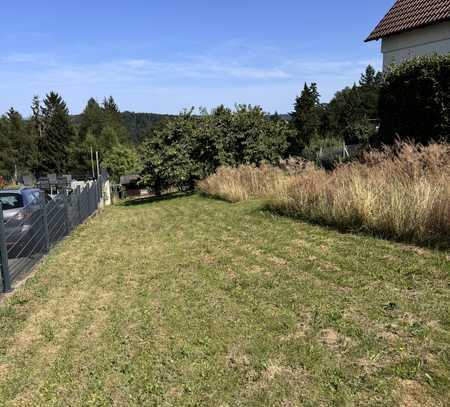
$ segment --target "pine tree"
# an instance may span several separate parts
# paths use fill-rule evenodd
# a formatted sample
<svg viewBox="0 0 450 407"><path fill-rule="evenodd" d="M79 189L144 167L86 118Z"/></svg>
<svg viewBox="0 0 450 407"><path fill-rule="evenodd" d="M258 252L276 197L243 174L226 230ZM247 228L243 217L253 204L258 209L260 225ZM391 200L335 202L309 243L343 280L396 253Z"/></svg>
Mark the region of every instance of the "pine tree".
<svg viewBox="0 0 450 407"><path fill-rule="evenodd" d="M90 98L82 114L82 117L79 132L80 141L83 142L86 137L89 133L97 137L100 135L104 126L104 114L103 110L94 98Z"/></svg>
<svg viewBox="0 0 450 407"><path fill-rule="evenodd" d="M120 111L117 104L112 96L107 97L109 98L104 98L102 106L104 113L105 125L109 125L115 127L121 125L121 118Z"/></svg>
<svg viewBox="0 0 450 407"><path fill-rule="evenodd" d="M310 140L316 136L320 130L321 120L321 111L320 96L318 92L316 83L312 83L309 87L305 82L304 88L300 95L296 99L294 107L294 112L291 112L292 122L297 131L296 139L291 140L289 153L292 155L299 155L305 146L309 144Z"/></svg>
<svg viewBox="0 0 450 407"><path fill-rule="evenodd" d="M40 174L53 173L62 174L69 170L69 153L71 144L75 138L75 131L70 121L69 112L67 107L61 96L54 92L50 92L46 97L44 101L44 105L41 110L43 127L42 137L39 141L39 158L38 171Z"/></svg>
<svg viewBox="0 0 450 407"><path fill-rule="evenodd" d="M111 144L113 141L111 137L115 138L118 143L124 144L128 144L130 141L130 136L125 128L122 123L122 117L118 106L113 97L109 96L109 97L104 99L102 106L104 113L104 127L101 131L106 138L107 143Z"/></svg>
<svg viewBox="0 0 450 407"><path fill-rule="evenodd" d="M380 89L383 81L383 76L381 72L377 72L370 64L366 69L365 73L362 74L359 83L359 91L361 102L361 107L365 114L366 119L374 121L378 118L378 101Z"/></svg>
<svg viewBox="0 0 450 407"><path fill-rule="evenodd" d="M365 86L369 87L373 86L375 82L376 72L374 68L370 65L368 65L365 71L365 73L361 74L361 78L360 79L359 84L361 87L365 87Z"/></svg>
<svg viewBox="0 0 450 407"><path fill-rule="evenodd" d="M120 111L117 104L114 99L113 96L109 96L108 98L104 98L103 103L103 107L105 110L106 111L117 115L121 112Z"/></svg>
<svg viewBox="0 0 450 407"><path fill-rule="evenodd" d="M94 98L90 98L88 101L86 106L81 115L81 119L77 135L76 136L76 142L72 143L70 147L70 168L72 173L76 176L81 177L90 176L92 172L91 164L91 151L102 151L102 142L101 137L105 124L104 110Z"/></svg>
<svg viewBox="0 0 450 407"><path fill-rule="evenodd" d="M11 125L8 115L7 114L0 117L0 176L9 178L9 177L13 176L15 163L17 162L18 156L17 150L15 144L15 139L16 135Z"/></svg>
<svg viewBox="0 0 450 407"><path fill-rule="evenodd" d="M12 143L16 156L14 160L15 168L18 172L18 175L28 173L32 170L35 163L36 155L36 144L32 135L27 130L26 124L20 113L11 108L10 108L6 115L6 117L10 127Z"/></svg>
<svg viewBox="0 0 450 407"><path fill-rule="evenodd" d="M122 123L122 116L117 104L112 96L104 99L101 105L93 98L89 100L81 116L81 121L78 134L77 142L72 145L70 153L71 159L71 166L77 175L89 174L91 165L90 160L90 150L98 151L102 161L114 147L130 144L130 138L127 130Z"/></svg>

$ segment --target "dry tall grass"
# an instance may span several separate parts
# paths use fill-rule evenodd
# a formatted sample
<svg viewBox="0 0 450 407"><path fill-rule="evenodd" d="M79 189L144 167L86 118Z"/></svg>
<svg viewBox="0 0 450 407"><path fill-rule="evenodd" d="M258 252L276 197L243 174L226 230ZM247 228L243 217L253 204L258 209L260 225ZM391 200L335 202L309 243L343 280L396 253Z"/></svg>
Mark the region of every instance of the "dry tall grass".
<svg viewBox="0 0 450 407"><path fill-rule="evenodd" d="M450 146L446 144L435 144L425 147L403 144L383 151L368 153L361 162L340 165L331 173L307 164L299 174L287 176L285 171L271 167L256 168L249 166L242 166L236 169L222 169L216 174L200 183L199 187L203 192L235 202L251 198L268 198L270 208L279 212L348 230L362 230L370 233L400 240L449 247L450 243Z"/></svg>
<svg viewBox="0 0 450 407"><path fill-rule="evenodd" d="M237 202L247 200L265 198L275 198L281 185L289 181L288 176L279 168L267 165L258 167L250 165L242 165L237 168L225 167L219 168L216 173L205 179L199 182L197 186L200 191L208 195L221 198L231 202Z"/></svg>

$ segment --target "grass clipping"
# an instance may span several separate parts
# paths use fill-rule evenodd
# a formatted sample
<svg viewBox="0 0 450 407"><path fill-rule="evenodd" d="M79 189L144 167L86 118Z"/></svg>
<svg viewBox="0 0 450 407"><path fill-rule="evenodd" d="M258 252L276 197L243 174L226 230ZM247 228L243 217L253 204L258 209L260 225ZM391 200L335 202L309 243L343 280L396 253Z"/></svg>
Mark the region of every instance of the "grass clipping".
<svg viewBox="0 0 450 407"><path fill-rule="evenodd" d="M244 165L237 168L221 168L213 175L198 183L198 187L201 192L233 202L252 199L268 199L270 208L281 213L348 230L361 230L373 234L405 241L445 247L450 247L450 144L432 144L425 147L404 143L383 150L369 152L358 162L338 165L334 171L330 172L318 168L311 163L296 164L293 168L286 164L281 167Z"/></svg>

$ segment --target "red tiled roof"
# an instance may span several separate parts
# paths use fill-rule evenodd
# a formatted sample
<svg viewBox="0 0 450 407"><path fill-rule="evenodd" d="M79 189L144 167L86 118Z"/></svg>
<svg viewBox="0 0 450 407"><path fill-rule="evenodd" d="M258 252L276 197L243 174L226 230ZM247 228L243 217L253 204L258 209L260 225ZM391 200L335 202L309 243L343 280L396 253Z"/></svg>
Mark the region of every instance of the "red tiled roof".
<svg viewBox="0 0 450 407"><path fill-rule="evenodd" d="M377 40L384 37L428 25L436 23L450 19L450 0L398 0L365 41Z"/></svg>

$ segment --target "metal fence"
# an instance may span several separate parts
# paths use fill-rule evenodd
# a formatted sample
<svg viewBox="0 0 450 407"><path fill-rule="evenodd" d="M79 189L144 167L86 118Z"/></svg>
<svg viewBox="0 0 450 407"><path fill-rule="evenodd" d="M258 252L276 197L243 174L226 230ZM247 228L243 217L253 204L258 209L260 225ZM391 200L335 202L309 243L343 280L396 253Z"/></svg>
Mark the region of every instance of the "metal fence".
<svg viewBox="0 0 450 407"><path fill-rule="evenodd" d="M2 292L9 292L13 282L18 276L31 270L36 263L46 254L50 251L53 246L70 233L75 227L83 222L98 210L102 198L103 180L100 176L98 180L88 182L83 188L78 187L74 190L65 189L51 199L43 192L30 203L14 212L12 216L4 217L2 205L0 201L0 244L1 286Z"/></svg>

